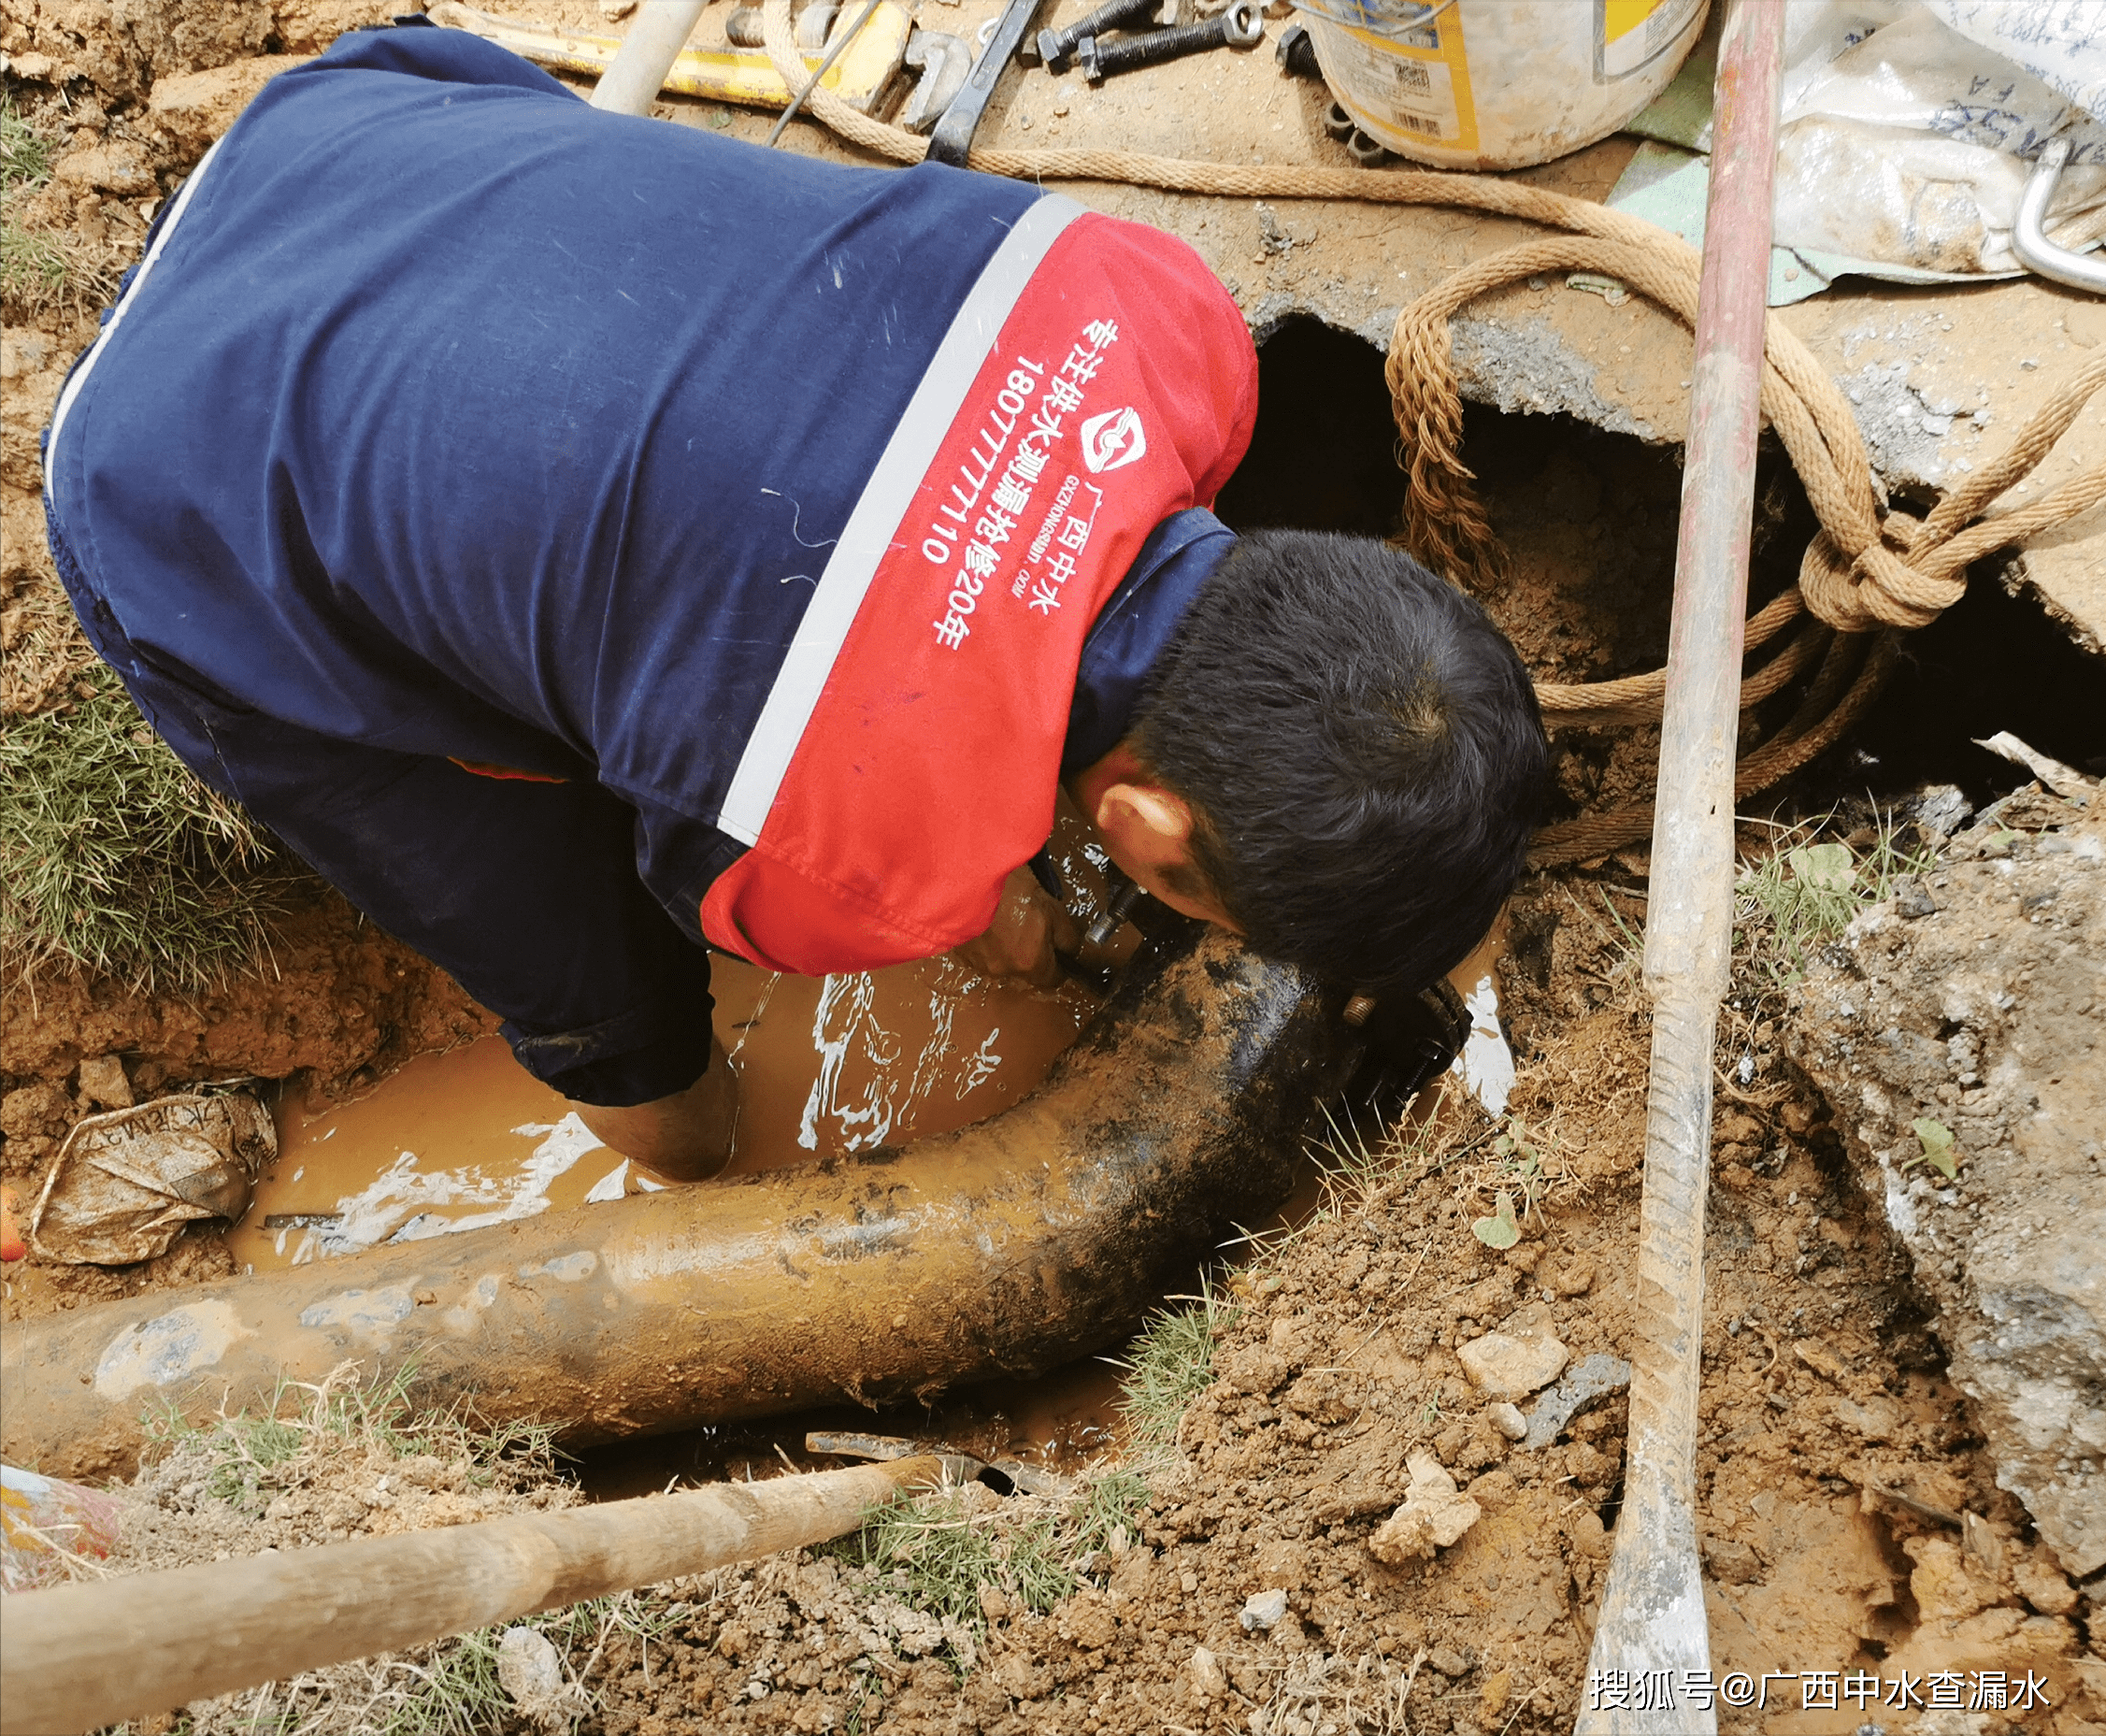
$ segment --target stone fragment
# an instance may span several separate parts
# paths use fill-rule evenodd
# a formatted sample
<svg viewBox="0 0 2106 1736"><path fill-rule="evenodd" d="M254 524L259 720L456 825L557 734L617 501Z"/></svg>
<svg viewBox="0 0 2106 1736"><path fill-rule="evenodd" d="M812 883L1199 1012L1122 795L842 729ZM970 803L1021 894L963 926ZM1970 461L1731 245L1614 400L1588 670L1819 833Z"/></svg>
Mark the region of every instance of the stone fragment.
<svg viewBox="0 0 2106 1736"><path fill-rule="evenodd" d="M135 145L122 142L90 146L67 152L53 164L52 174L55 180L126 196L152 194L160 191L145 152Z"/></svg>
<svg viewBox="0 0 2106 1736"><path fill-rule="evenodd" d="M2044 1615L2056 1616L2067 1614L2075 1608L2078 1600L2076 1590L2063 1574L2056 1571L2050 1561L2032 1557L2020 1559L2013 1569L2013 1579L2018 1592L2034 1610Z"/></svg>
<svg viewBox="0 0 2106 1736"><path fill-rule="evenodd" d="M1516 1405L1506 1401L1497 1401L1486 1406L1484 1413L1486 1419L1497 1431L1510 1441L1521 1441L1526 1436L1528 1426L1527 1421Z"/></svg>
<svg viewBox="0 0 2106 1736"><path fill-rule="evenodd" d="M1266 1632L1276 1627L1287 1611L1287 1594L1283 1589L1272 1588L1252 1594L1238 1615L1239 1623L1246 1632Z"/></svg>
<svg viewBox="0 0 2106 1736"><path fill-rule="evenodd" d="M1795 1357L1817 1374L1830 1382L1839 1384L1843 1380L1845 1370L1840 1358L1824 1341L1816 1338L1797 1340L1792 1346Z"/></svg>
<svg viewBox="0 0 2106 1736"><path fill-rule="evenodd" d="M1705 1538L1700 1554L1713 1579L1726 1584L1752 1584L1760 1581L1764 1566L1755 1552L1748 1543L1728 1538Z"/></svg>
<svg viewBox="0 0 2106 1736"><path fill-rule="evenodd" d="M1629 1362L1599 1351L1584 1358L1541 1397L1526 1414L1527 1428L1522 1445L1531 1452L1553 1444L1578 1414L1628 1385L1632 1375Z"/></svg>
<svg viewBox="0 0 2106 1736"><path fill-rule="evenodd" d="M2106 1287L2098 1280L2106 1220L2099 1129L2106 1121L2099 1056L2106 1031L2106 980L2095 937L2106 920L2106 816L2025 792L1997 803L1984 823L2012 836L2001 860L1973 859L1965 834L1923 878L1937 910L1908 921L1860 916L1809 973L1784 1031L1785 1052L1827 1099L1852 1173L1907 1251L1955 1383L1968 1397L2000 1486L2022 1500L2064 1574L2082 1581L2106 1568L2106 1504L2098 1498L2099 1465L2106 1458ZM1929 1164L1918 1123L1948 1128L1958 1173L1947 1177Z"/></svg>
<svg viewBox="0 0 2106 1736"><path fill-rule="evenodd" d="M1910 1574L1910 1586L1924 1621L1961 1620L2003 1600L2002 1588L1982 1575L1956 1543L1942 1537L1919 1536L1903 1541L1902 1548L1915 1564Z"/></svg>
<svg viewBox="0 0 2106 1736"><path fill-rule="evenodd" d="M567 1730L592 1710L592 1702L579 1685L566 1681L562 1658L548 1637L531 1628L517 1625L505 1632L497 1648L496 1671L500 1687L509 1696L529 1726L543 1731Z"/></svg>
<svg viewBox="0 0 2106 1736"><path fill-rule="evenodd" d="M1491 1399L1511 1400L1526 1398L1555 1380L1569 1359L1568 1348L1551 1332L1546 1311L1539 1305L1534 1309L1518 1311L1501 1327L1459 1347L1457 1355L1471 1381Z"/></svg>
<svg viewBox="0 0 2106 1736"><path fill-rule="evenodd" d="M1471 1667L1471 1660L1465 1653L1451 1645L1441 1644L1432 1647L1427 1655L1427 1661L1436 1671L1450 1679L1456 1679L1468 1673Z"/></svg>
<svg viewBox="0 0 2106 1736"><path fill-rule="evenodd" d="M1452 1476L1432 1455L1422 1450L1411 1454L1408 1461L1411 1479L1404 1502L1368 1541L1368 1551L1377 1559L1394 1567L1431 1557L1437 1549L1454 1544L1483 1514L1478 1502L1459 1491Z"/></svg>
<svg viewBox="0 0 2106 1736"><path fill-rule="evenodd" d="M1068 1599L1060 1608L1059 1629L1076 1644L1090 1650L1103 1650L1113 1644L1119 1637L1116 1619L1103 1593L1086 1588Z"/></svg>
<svg viewBox="0 0 2106 1736"><path fill-rule="evenodd" d="M1863 1404L1845 1398L1839 1397L1830 1400L1830 1410L1839 1422L1870 1442L1884 1442L1892 1440L1899 1426L1898 1413L1890 1400L1876 1397Z"/></svg>
<svg viewBox="0 0 2106 1736"><path fill-rule="evenodd" d="M112 1055L82 1060L78 1070L78 1083L81 1095L93 1104L106 1109L130 1108L135 1104L135 1096L120 1057Z"/></svg>
<svg viewBox="0 0 2106 1736"><path fill-rule="evenodd" d="M1188 1661L1187 1671L1192 1687L1200 1695L1209 1700L1218 1699L1226 1692L1227 1685L1225 1675L1213 1653L1206 1646L1196 1646Z"/></svg>

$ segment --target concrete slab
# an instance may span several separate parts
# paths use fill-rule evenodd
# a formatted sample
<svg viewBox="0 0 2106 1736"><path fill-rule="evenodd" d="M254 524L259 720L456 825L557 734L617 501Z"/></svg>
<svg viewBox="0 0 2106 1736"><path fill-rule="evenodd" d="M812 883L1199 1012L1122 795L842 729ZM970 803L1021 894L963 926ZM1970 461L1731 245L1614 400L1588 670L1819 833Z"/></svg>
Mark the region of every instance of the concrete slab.
<svg viewBox="0 0 2106 1736"><path fill-rule="evenodd" d="M1876 468L1890 490L1927 499L2002 448L2064 371L2106 341L2106 302L2035 280L1950 288L1911 288L1857 280L1779 314L1824 360L1855 405ZM1384 349L1398 308L1472 261L1533 236L1530 225L1451 208L1201 197L1107 183L1062 182L1062 190L1096 208L1184 236L1232 289L1260 339L1291 317L1314 317ZM1088 87L1080 75L1012 68L996 93L977 142L1002 147L1103 147L1225 163L1351 165L1346 151L1323 133L1324 89L1279 69L1272 50L1284 22L1271 21L1267 43L1250 53L1212 52ZM1634 295L1613 307L1602 295L1565 287L1562 276L1485 295L1454 323L1458 375L1467 396L1512 411L1572 414L1600 427L1654 441L1680 441L1685 423L1690 337L1673 318ZM2032 594L2082 646L2106 655L2106 507L2039 538L2009 566L2006 583ZM1516 178L1577 196L1604 199L1639 143L1621 136ZM2094 404L2038 472L2027 492L2049 488L2082 466L2106 463L2106 404ZM709 104L665 104L670 118L754 137L765 134L766 120ZM922 24L967 37L1000 8L992 0L924 7ZM790 149L848 158L828 136L798 124L784 138ZM1089 0L1055 0L1040 16L1063 23L1089 9ZM701 29L722 29L713 6Z"/></svg>

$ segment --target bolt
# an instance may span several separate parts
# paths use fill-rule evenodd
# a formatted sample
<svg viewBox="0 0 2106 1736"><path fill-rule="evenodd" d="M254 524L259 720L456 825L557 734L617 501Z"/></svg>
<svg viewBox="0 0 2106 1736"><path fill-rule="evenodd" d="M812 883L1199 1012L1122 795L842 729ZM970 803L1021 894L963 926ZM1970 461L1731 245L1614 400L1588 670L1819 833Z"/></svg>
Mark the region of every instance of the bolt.
<svg viewBox="0 0 2106 1736"><path fill-rule="evenodd" d="M1038 54L1050 72L1065 72L1079 43L1084 38L1138 20L1155 10L1156 0L1106 0L1104 4L1075 23L1063 29L1048 29L1039 32L1036 41Z"/></svg>
<svg viewBox="0 0 2106 1736"><path fill-rule="evenodd" d="M1075 54L1088 82L1095 85L1110 76L1225 45L1241 50L1251 49L1263 39L1262 16L1258 0L1236 0L1223 14L1201 22L1152 32L1106 45L1092 36L1078 42Z"/></svg>

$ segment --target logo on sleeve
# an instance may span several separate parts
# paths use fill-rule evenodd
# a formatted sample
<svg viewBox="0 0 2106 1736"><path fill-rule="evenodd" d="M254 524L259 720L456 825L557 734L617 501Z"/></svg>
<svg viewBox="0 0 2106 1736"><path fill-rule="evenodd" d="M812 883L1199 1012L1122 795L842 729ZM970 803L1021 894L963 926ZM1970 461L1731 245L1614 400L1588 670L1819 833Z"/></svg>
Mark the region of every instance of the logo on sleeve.
<svg viewBox="0 0 2106 1736"><path fill-rule="evenodd" d="M1141 458L1147 451L1147 441L1139 416L1128 406L1086 419L1081 425L1082 449L1085 466L1093 475L1121 468Z"/></svg>

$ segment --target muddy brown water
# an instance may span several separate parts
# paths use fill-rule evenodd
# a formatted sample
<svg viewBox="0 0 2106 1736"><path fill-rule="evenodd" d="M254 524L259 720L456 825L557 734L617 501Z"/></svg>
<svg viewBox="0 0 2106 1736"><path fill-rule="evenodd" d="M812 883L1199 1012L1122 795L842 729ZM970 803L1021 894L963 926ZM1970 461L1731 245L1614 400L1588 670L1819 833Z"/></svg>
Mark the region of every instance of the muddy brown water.
<svg viewBox="0 0 2106 1736"><path fill-rule="evenodd" d="M1030 1089L1095 1010L1096 997L1072 983L1049 993L992 983L941 957L861 975L812 979L775 975L721 957L713 965L716 1029L741 1078L742 1105L730 1173L779 1168L951 1130L1001 1112ZM595 1139L558 1094L521 1069L501 1039L488 1038L446 1054L415 1058L357 1100L318 1108L291 1095L279 1108L279 1158L259 1182L251 1209L227 1241L240 1264L260 1270L619 1196L657 1185L652 1177Z"/></svg>
<svg viewBox="0 0 2106 1736"><path fill-rule="evenodd" d="M1000 1113L1034 1088L1095 1011L1100 997L1073 981L1052 992L992 983L942 956L872 972L812 979L766 972L737 959L712 959L713 1026L741 1079L741 1112L729 1174L780 1168L943 1133ZM559 1095L520 1068L500 1038L410 1060L355 1100L319 1104L289 1092L277 1108L280 1152L226 1243L241 1268L266 1270L652 1189L658 1182L594 1138ZM1117 1369L1092 1358L1037 1379L996 1383L902 1417L846 1410L621 1442L588 1454L583 1475L593 1494L620 1498L681 1479L736 1476L801 1453L805 1429L888 1429L944 1440L986 1457L1019 1456L1052 1463L1080 1464L1115 1444ZM1064 812L1056 840L1057 866L1085 925L1100 907L1104 877L1076 817ZM1082 956L1093 967L1121 963L1140 940L1131 925Z"/></svg>
<svg viewBox="0 0 2106 1736"><path fill-rule="evenodd" d="M1094 1011L1097 997L1071 983L1050 994L987 983L944 958L826 980L779 976L722 957L713 964L716 1029L741 1077L743 1101L732 1172L778 1168L947 1131L998 1113L1029 1091ZM615 1197L657 1184L585 1131L559 1095L521 1069L501 1039L411 1061L356 1101L318 1108L289 1097L279 1107L280 1154L227 1243L237 1260L255 1270L304 1262L374 1245ZM939 1437L987 1457L1020 1456L1049 1463L1082 1463L1113 1443L1117 1370L1092 1359L1034 1381L998 1382L929 1413L876 1422L877 1428ZM799 1457L806 1428L870 1429L870 1413L847 1410L722 1429L711 1428L617 1444L587 1455L583 1475L592 1493L615 1499L681 1480L735 1476L779 1464L778 1445Z"/></svg>
<svg viewBox="0 0 2106 1736"><path fill-rule="evenodd" d="M1053 993L989 983L945 957L825 980L782 976L720 956L713 964L716 1030L742 1080L742 1112L730 1172L744 1174L945 1132L1001 1112L1032 1089L1096 1009L1097 997L1071 982ZM252 1270L284 1267L651 1189L656 1181L590 1135L559 1095L521 1069L501 1039L492 1038L409 1062L352 1101L316 1105L290 1092L279 1106L279 1157L259 1180L251 1208L226 1240L237 1262ZM681 1481L763 1474L787 1457L803 1464L806 1430L885 1430L947 1442L980 1456L1075 1467L1118 1447L1118 1366L1093 1356L1036 1378L995 1382L900 1414L841 1409L615 1442L586 1453L581 1474L592 1494L613 1499ZM1316 1209L1322 1190L1312 1163L1293 1196L1260 1233L1301 1221ZM1101 889L1087 859L1073 852L1064 863L1086 912ZM1454 977L1466 992L1487 980L1499 943L1495 937ZM1129 926L1096 957L1123 958L1139 938Z"/></svg>

